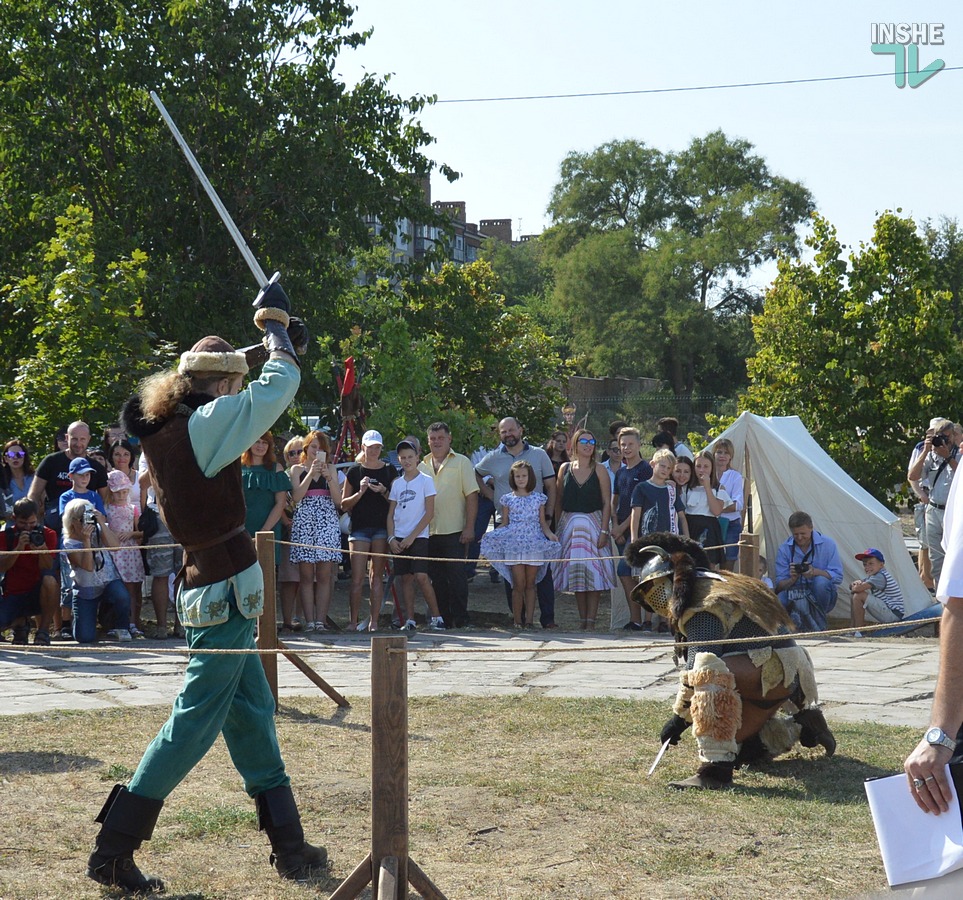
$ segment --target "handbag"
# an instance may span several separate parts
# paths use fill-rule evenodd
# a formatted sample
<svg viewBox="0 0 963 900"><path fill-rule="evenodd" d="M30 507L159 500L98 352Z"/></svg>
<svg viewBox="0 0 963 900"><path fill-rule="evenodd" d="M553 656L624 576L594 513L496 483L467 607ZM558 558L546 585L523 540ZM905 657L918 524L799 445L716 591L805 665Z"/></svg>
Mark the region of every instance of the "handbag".
<svg viewBox="0 0 963 900"><path fill-rule="evenodd" d="M159 517L157 511L148 505L143 511L140 516L137 530L141 531L145 541L156 535L159 530Z"/></svg>

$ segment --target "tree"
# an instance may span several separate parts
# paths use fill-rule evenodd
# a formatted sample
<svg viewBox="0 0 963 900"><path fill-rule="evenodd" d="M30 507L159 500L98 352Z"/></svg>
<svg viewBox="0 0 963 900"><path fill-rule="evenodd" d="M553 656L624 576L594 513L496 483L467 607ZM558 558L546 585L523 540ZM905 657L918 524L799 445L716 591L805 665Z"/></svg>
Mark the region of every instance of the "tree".
<svg viewBox="0 0 963 900"><path fill-rule="evenodd" d="M744 409L764 415L798 415L828 453L868 490L885 500L903 488L909 450L932 415L951 415L958 404L963 356L952 331L953 317L949 292L937 290L933 263L925 243L912 220L887 211L877 219L872 240L844 258L835 230L823 217L814 216L814 233L807 243L815 253L812 264L788 257L780 259L778 276L767 293L763 312L752 320L759 351L747 362L751 382L743 401Z"/></svg>
<svg viewBox="0 0 963 900"><path fill-rule="evenodd" d="M730 391L745 383L744 359L750 335L749 316L759 308L760 298L743 283L755 266L797 248L796 230L813 205L804 186L773 175L747 141L730 139L718 131L693 141L683 152L664 154L637 141L613 141L588 154L572 153L564 161L549 209L555 223L542 240L555 262L555 297L575 322L575 348L596 348L583 358L592 374L645 374L665 379L677 395L689 394L698 387L725 385Z"/></svg>
<svg viewBox="0 0 963 900"><path fill-rule="evenodd" d="M391 223L408 216L427 225L441 222L424 201L421 182L434 167L422 150L432 140L416 120L429 97L402 98L389 91L387 79L370 73L351 89L334 75L338 54L365 43L370 34L351 30L352 7L340 0L167 0L4 0L0 14L0 286L41 268L40 252L54 233L54 220L74 198L93 212L93 251L101 265L143 249L150 261L143 298L145 316L155 332L183 347L204 333L218 333L237 344L250 341L249 304L257 287L150 100L147 91L156 88L266 271L279 268L296 309L318 335L330 326L339 293L351 282L350 260L355 249L373 243L372 218ZM8 362L22 355L41 309L22 309L23 328L2 327Z"/></svg>
<svg viewBox="0 0 963 900"><path fill-rule="evenodd" d="M93 248L95 227L90 209L73 204L57 220L57 233L47 246L41 276L27 275L5 290L4 306L16 315L24 309L40 310L29 341L32 350L18 361L15 384L0 396L0 433L16 434L33 447L47 446L58 427L79 418L96 423L116 420L122 403L130 393L130 386L173 355L171 346L159 343L144 321L142 296L148 280L145 254L136 250L131 257L100 265Z"/></svg>
<svg viewBox="0 0 963 900"><path fill-rule="evenodd" d="M531 433L542 433L552 426L561 399L555 381L560 363L549 348L547 336L520 307L506 307L505 299L494 290L495 278L488 263L480 261L463 266L447 263L436 273L395 283L387 276L358 287L344 297L343 317L358 326L338 348L341 353L364 361L361 389L370 410L369 425L398 438L413 430L423 433L431 422L441 419L450 423L461 452L491 442L492 427L499 416L516 415Z"/></svg>

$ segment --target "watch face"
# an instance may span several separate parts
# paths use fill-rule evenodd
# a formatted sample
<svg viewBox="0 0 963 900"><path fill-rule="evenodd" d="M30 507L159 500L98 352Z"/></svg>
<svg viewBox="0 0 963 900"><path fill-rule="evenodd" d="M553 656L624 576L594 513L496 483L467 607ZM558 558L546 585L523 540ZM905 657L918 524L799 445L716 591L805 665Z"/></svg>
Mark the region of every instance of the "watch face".
<svg viewBox="0 0 963 900"><path fill-rule="evenodd" d="M930 743L935 743L939 742L943 734L941 729L937 727L933 727L926 732L925 739Z"/></svg>

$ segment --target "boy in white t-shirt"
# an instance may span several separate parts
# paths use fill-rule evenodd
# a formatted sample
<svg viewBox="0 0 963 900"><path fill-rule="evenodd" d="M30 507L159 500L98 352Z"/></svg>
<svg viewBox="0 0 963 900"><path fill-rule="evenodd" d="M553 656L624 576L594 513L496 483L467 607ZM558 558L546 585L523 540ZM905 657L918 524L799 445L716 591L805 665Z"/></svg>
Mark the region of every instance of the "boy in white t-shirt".
<svg viewBox="0 0 963 900"><path fill-rule="evenodd" d="M434 479L418 470L419 457L416 447L406 439L397 445L396 450L403 475L392 482L389 495L388 526L388 549L396 557L394 561L394 575L401 579L402 595L407 617L404 630L415 631L414 610L414 584L416 580L423 594L430 613L429 630L444 630L446 626L439 612L433 588L427 573L428 561L424 558L410 558L428 556L429 525L433 517L436 491Z"/></svg>

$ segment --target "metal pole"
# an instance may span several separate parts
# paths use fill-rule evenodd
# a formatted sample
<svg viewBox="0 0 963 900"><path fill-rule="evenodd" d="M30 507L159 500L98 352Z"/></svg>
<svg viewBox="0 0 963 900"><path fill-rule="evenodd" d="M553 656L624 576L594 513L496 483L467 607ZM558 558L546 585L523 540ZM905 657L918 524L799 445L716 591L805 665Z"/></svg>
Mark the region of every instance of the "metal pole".
<svg viewBox="0 0 963 900"><path fill-rule="evenodd" d="M173 135L188 162L214 206L257 282L258 289L263 290L280 276L278 272L269 280L211 183L156 92L151 91L150 96Z"/></svg>

